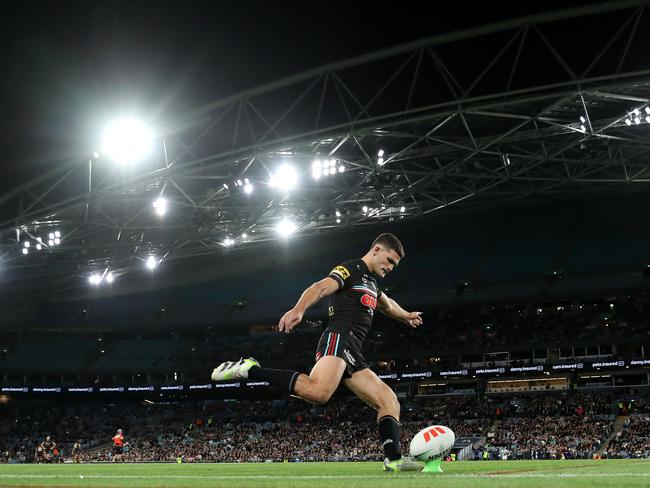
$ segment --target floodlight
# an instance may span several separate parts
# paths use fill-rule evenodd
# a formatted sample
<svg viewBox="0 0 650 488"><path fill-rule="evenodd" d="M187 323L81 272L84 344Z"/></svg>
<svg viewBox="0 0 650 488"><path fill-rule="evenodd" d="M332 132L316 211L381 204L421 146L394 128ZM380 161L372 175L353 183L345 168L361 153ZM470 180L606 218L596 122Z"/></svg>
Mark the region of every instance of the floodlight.
<svg viewBox="0 0 650 488"><path fill-rule="evenodd" d="M378 153L378 157L381 158L382 158L384 154L384 150L382 149L380 149Z"/></svg>
<svg viewBox="0 0 650 488"><path fill-rule="evenodd" d="M167 203L166 199L162 197L157 198L153 203L153 207L155 208L155 212L159 215L162 216L166 213Z"/></svg>
<svg viewBox="0 0 650 488"><path fill-rule="evenodd" d="M367 206L363 206L362 209L363 213L367 213L368 212L368 208Z"/></svg>
<svg viewBox="0 0 650 488"><path fill-rule="evenodd" d="M31 247L30 246L30 242L29 241L25 241L24 243L24 247L27 248Z"/></svg>
<svg viewBox="0 0 650 488"><path fill-rule="evenodd" d="M650 115L650 107L646 106L644 110L645 110L646 114Z"/></svg>
<svg viewBox="0 0 650 488"><path fill-rule="evenodd" d="M336 213L336 217L340 217L341 215L340 211L338 210L336 210L335 215Z"/></svg>
<svg viewBox="0 0 650 488"><path fill-rule="evenodd" d="M400 209L400 212L403 213L404 213L406 209L403 205Z"/></svg>
<svg viewBox="0 0 650 488"><path fill-rule="evenodd" d="M321 161L319 160L315 160L312 164L312 177L315 179L319 179L321 176Z"/></svg>
<svg viewBox="0 0 650 488"><path fill-rule="evenodd" d="M330 174L330 170L329 168L325 168L323 171L323 175L328 175Z"/></svg>
<svg viewBox="0 0 650 488"><path fill-rule="evenodd" d="M630 126L632 122L631 119L627 118L626 120L625 118L625 123L629 126Z"/></svg>
<svg viewBox="0 0 650 488"><path fill-rule="evenodd" d="M282 191L287 192L295 186L298 180L298 176L294 168L290 165L285 163L281 165L271 177L269 184L271 186L280 188Z"/></svg>
<svg viewBox="0 0 650 488"><path fill-rule="evenodd" d="M246 183L244 186L244 191L246 194L250 194L252 193L254 188L253 187L252 183Z"/></svg>
<svg viewBox="0 0 650 488"><path fill-rule="evenodd" d="M116 121L109 125L106 130L102 142L102 152L115 161L122 164L128 164L140 161L148 156L152 149L153 143L153 134L151 130L140 121L133 118L124 118Z"/></svg>
<svg viewBox="0 0 650 488"><path fill-rule="evenodd" d="M381 157L380 157L377 162L379 166L383 166L385 163L384 164L384 159Z"/></svg>
<svg viewBox="0 0 650 488"><path fill-rule="evenodd" d="M28 250L27 248L22 248L22 253L25 255L27 255L29 251Z"/></svg>
<svg viewBox="0 0 650 488"><path fill-rule="evenodd" d="M50 247L54 245L54 242L51 238L49 241L48 239L48 244Z"/></svg>
<svg viewBox="0 0 650 488"><path fill-rule="evenodd" d="M330 164L330 161L328 160L324 160L323 164L323 168L329 168Z"/></svg>
<svg viewBox="0 0 650 488"><path fill-rule="evenodd" d="M345 167L342 165L338 167L339 174L340 173L341 173L345 171Z"/></svg>
<svg viewBox="0 0 650 488"><path fill-rule="evenodd" d="M59 238L55 238L53 242L54 242L55 245L59 245L61 241L60 240Z"/></svg>
<svg viewBox="0 0 650 488"><path fill-rule="evenodd" d="M247 239L248 236L247 233L244 233L240 236L244 239Z"/></svg>
<svg viewBox="0 0 650 488"><path fill-rule="evenodd" d="M335 220L337 221L335 222L340 224L341 223L341 219L339 218L338 218Z"/></svg>
<svg viewBox="0 0 650 488"><path fill-rule="evenodd" d="M634 115L639 115L640 113L639 109L638 108L633 110Z"/></svg>
<svg viewBox="0 0 650 488"><path fill-rule="evenodd" d="M157 258L155 256L151 255L147 258L146 262L146 266L150 269L152 270L157 266L158 262Z"/></svg>
<svg viewBox="0 0 650 488"><path fill-rule="evenodd" d="M36 248L37 250L41 250L42 248L42 246L39 242L37 245L36 243Z"/></svg>
<svg viewBox="0 0 650 488"><path fill-rule="evenodd" d="M88 279L90 284L94 285L98 285L101 281L102 279L100 275L96 273L94 273L90 275Z"/></svg>
<svg viewBox="0 0 650 488"><path fill-rule="evenodd" d="M61 236L60 232L59 231L55 231L54 233L54 237L56 238L60 238Z"/></svg>
<svg viewBox="0 0 650 488"><path fill-rule="evenodd" d="M636 125L640 124L640 119L639 117L635 117L634 120L634 121Z"/></svg>
<svg viewBox="0 0 650 488"><path fill-rule="evenodd" d="M53 240L55 236L54 233L50 232L48 236L50 240Z"/></svg>
<svg viewBox="0 0 650 488"><path fill-rule="evenodd" d="M580 121L583 125L586 121L585 117L581 115L580 117Z"/></svg>
<svg viewBox="0 0 650 488"><path fill-rule="evenodd" d="M108 283L112 283L114 280L114 276L112 272L108 272L105 277L105 278Z"/></svg>
<svg viewBox="0 0 650 488"><path fill-rule="evenodd" d="M294 232L297 228L296 224L289 220L285 219L280 222L276 225L276 230L281 236L286 238Z"/></svg>
<svg viewBox="0 0 650 488"><path fill-rule="evenodd" d="M226 238L223 242L223 245L227 247L228 247L234 244L234 240L230 238Z"/></svg>

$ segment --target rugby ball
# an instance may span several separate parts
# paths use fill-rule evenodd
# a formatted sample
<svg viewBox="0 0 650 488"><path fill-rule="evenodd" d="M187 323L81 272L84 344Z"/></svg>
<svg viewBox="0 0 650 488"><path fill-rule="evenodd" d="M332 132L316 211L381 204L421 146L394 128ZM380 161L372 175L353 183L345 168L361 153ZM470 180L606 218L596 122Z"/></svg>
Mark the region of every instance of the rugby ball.
<svg viewBox="0 0 650 488"><path fill-rule="evenodd" d="M410 455L417 460L425 462L430 460L439 459L443 457L450 452L455 442L455 434L449 427L437 425L424 428L414 436L410 444Z"/></svg>

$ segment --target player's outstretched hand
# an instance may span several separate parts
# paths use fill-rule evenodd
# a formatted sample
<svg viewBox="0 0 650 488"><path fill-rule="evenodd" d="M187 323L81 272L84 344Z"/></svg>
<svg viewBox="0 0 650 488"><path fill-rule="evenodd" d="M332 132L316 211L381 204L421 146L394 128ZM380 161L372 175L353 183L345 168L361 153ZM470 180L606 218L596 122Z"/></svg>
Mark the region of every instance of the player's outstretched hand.
<svg viewBox="0 0 650 488"><path fill-rule="evenodd" d="M288 333L300 323L302 319L303 314L299 312L294 309L291 309L283 315L279 322L278 327L278 331Z"/></svg>
<svg viewBox="0 0 650 488"><path fill-rule="evenodd" d="M422 312L409 312L406 317L405 321L410 327L415 328L421 325L422 325L423 321L421 316Z"/></svg>

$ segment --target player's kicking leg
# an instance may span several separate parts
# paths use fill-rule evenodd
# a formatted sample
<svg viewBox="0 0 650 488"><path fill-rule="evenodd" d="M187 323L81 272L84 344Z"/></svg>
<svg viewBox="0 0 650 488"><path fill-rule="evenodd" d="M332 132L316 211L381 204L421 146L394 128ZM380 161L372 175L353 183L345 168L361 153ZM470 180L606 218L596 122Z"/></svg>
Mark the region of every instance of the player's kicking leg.
<svg viewBox="0 0 650 488"><path fill-rule="evenodd" d="M346 386L366 403L377 411L377 422L380 439L385 454L384 471L421 471L423 466L408 457L402 456L400 444L400 426L399 422L400 406L396 396L392 389L387 385L371 370L366 368L352 374L350 378L344 380Z"/></svg>
<svg viewBox="0 0 650 488"><path fill-rule="evenodd" d="M338 387L346 367L344 360L335 356L324 356L316 364L309 375L295 371L266 368L262 368L254 358L242 358L238 361L223 363L213 370L211 377L212 381L219 381L242 380L267 381L274 386L286 389L291 394L302 398L312 403L323 404L327 402Z"/></svg>

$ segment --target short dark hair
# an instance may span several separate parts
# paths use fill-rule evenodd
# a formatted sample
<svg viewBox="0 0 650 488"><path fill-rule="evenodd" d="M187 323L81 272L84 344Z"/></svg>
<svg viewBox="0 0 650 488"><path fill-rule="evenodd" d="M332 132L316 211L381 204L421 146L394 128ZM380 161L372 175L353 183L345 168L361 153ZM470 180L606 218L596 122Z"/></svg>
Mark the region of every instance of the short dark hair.
<svg viewBox="0 0 650 488"><path fill-rule="evenodd" d="M405 254L403 246L399 239L393 234L389 233L383 233L378 236L374 241L371 247L373 249L376 245L380 245L390 250L394 250L398 254L400 258L403 258Z"/></svg>

